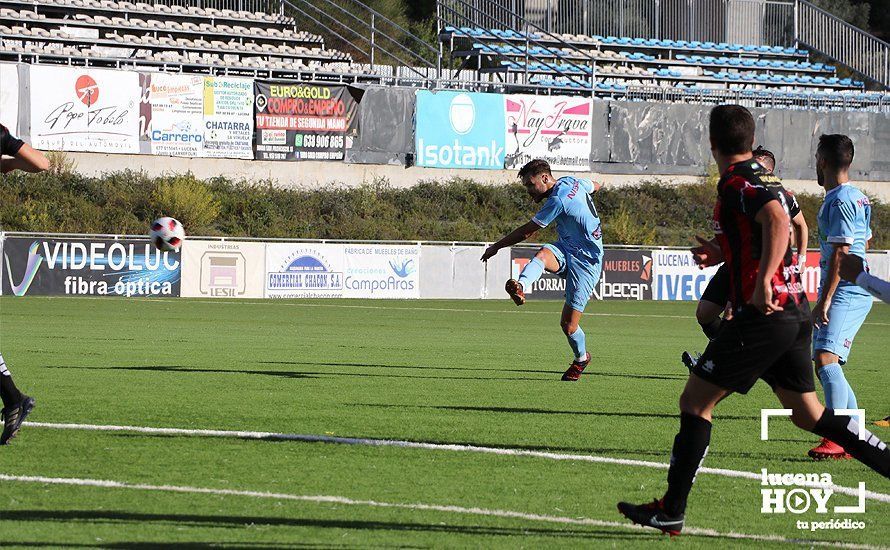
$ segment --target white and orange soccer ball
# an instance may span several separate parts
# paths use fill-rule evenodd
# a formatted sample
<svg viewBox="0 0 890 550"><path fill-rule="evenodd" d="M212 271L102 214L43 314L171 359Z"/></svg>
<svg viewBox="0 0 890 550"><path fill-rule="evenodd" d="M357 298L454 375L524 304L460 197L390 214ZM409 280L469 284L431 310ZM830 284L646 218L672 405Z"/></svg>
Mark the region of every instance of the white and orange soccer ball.
<svg viewBox="0 0 890 550"><path fill-rule="evenodd" d="M157 219L152 223L150 231L150 240L159 250L166 251L178 251L182 245L185 238L185 233L183 225L177 220L171 217L162 217Z"/></svg>

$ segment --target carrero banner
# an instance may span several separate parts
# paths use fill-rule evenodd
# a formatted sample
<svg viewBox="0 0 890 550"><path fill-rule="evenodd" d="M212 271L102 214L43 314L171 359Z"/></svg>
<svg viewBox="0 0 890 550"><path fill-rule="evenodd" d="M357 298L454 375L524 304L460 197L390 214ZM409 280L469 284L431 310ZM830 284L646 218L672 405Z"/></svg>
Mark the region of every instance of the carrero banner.
<svg viewBox="0 0 890 550"><path fill-rule="evenodd" d="M578 171L590 171L590 163L592 116L592 102L591 98L526 95L509 95L505 97L506 121L506 144L505 169L517 169L533 159L545 159L555 170Z"/></svg>
<svg viewBox="0 0 890 550"><path fill-rule="evenodd" d="M30 67L30 95L31 141L35 148L45 150L82 151L122 153L139 153L139 90L138 73L80 67L58 67L35 65Z"/></svg>
<svg viewBox="0 0 890 550"><path fill-rule="evenodd" d="M260 160L344 160L346 149L352 146L352 140L358 132L358 105L346 86L333 86L280 82L255 81L255 117L256 137L255 144L256 158Z"/></svg>
<svg viewBox="0 0 890 550"><path fill-rule="evenodd" d="M5 240L3 248L4 265L2 286L4 295L83 295L106 296L180 296L180 253L158 251L149 241L123 240L68 240L10 237Z"/></svg>

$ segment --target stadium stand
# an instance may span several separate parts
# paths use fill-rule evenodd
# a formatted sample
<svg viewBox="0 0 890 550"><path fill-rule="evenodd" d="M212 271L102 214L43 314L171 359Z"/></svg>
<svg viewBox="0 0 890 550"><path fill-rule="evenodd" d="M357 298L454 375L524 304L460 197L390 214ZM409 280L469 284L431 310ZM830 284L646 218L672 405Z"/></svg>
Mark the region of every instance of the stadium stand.
<svg viewBox="0 0 890 550"><path fill-rule="evenodd" d="M569 35L550 36L539 33L525 33L509 30L446 26L440 36L453 57L463 61L463 66L485 73L532 75L529 81L548 87L582 90L591 78L595 77L597 91L619 92L634 84L680 88L691 91L721 89L749 91L812 92L863 92L864 82L838 77L834 66L810 61L806 50L776 46L664 40L636 38Z"/></svg>
<svg viewBox="0 0 890 550"><path fill-rule="evenodd" d="M193 6L174 6L107 0L40 0L36 2L0 0L0 59L19 62L50 63L104 67L152 67L179 72L256 75L261 72L278 76L294 76L294 72L312 72L314 79L326 80L325 76L348 75L374 77L366 71L351 71L352 59L349 54L325 47L322 37L297 29L295 18L259 12L223 10Z"/></svg>

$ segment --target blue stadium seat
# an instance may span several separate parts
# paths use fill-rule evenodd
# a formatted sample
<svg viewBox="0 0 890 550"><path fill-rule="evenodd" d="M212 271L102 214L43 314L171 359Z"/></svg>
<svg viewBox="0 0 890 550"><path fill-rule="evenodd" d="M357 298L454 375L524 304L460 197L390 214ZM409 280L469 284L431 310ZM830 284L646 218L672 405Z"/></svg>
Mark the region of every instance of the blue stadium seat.
<svg viewBox="0 0 890 550"><path fill-rule="evenodd" d="M688 45L690 48L699 49L703 46L701 42L697 41L690 41Z"/></svg>
<svg viewBox="0 0 890 550"><path fill-rule="evenodd" d="M677 47L677 43L675 41L667 39L662 39L659 43L660 46L670 48Z"/></svg>
<svg viewBox="0 0 890 550"><path fill-rule="evenodd" d="M758 47L759 46L751 45L744 45L742 49L747 52L752 52L757 51Z"/></svg>
<svg viewBox="0 0 890 550"><path fill-rule="evenodd" d="M757 75L756 79L759 81L763 82L767 82L771 80L771 75L761 73Z"/></svg>
<svg viewBox="0 0 890 550"><path fill-rule="evenodd" d="M674 42L676 48L686 48L690 47L691 43L687 41L683 40L679 40Z"/></svg>
<svg viewBox="0 0 890 550"><path fill-rule="evenodd" d="M617 41L616 37L609 36L607 37L602 38L601 42L605 44L613 44L617 42Z"/></svg>
<svg viewBox="0 0 890 550"><path fill-rule="evenodd" d="M850 86L854 83L853 82L851 78L844 78L840 80L839 81L839 85L844 86Z"/></svg>
<svg viewBox="0 0 890 550"><path fill-rule="evenodd" d="M621 38L617 38L615 43L621 45L631 45L632 43L631 39L630 39L626 37L619 37Z"/></svg>

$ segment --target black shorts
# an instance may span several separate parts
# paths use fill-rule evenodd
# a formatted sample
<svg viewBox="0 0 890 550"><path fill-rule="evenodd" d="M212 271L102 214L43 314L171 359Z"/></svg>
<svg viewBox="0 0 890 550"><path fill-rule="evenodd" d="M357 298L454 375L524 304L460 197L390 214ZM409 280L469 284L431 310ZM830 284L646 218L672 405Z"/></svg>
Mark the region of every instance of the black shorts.
<svg viewBox="0 0 890 550"><path fill-rule="evenodd" d="M811 359L812 324L810 320L793 317L783 317L778 314L766 316L755 310L748 309L723 324L716 338L711 341L692 371L695 375L722 388L743 394L747 393L760 378L774 388L778 387L802 393L815 391L814 374Z"/></svg>
<svg viewBox="0 0 890 550"><path fill-rule="evenodd" d="M706 301L719 305L723 308L729 300L730 292L730 275L728 265L725 263L720 266L715 274L711 279L700 299Z"/></svg>

